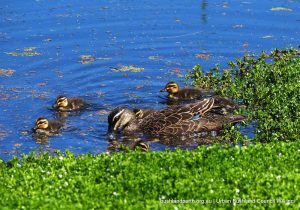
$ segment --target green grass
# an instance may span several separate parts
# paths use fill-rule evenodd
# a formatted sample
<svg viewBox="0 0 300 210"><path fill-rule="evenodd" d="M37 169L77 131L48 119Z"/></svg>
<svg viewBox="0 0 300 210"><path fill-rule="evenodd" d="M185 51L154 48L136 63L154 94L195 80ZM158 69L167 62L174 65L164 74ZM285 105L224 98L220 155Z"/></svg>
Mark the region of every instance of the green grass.
<svg viewBox="0 0 300 210"><path fill-rule="evenodd" d="M239 111L248 115L249 122L253 122L256 126L254 139L255 145L251 144L241 147L232 147L228 144L216 144L204 147L200 147L193 151L181 150L158 152L146 152L134 151L115 153L111 155L103 154L95 156L88 154L75 157L72 153L68 152L54 156L49 154L25 155L20 159L15 158L6 163L0 159L0 209L194 209L217 208L226 209L239 208L258 209L273 208L277 209L300 208L300 141L299 136L300 116L300 65L299 52L294 49L286 50L276 50L269 54L263 53L259 56L246 56L228 64L228 69L221 71L218 66L204 73L198 64L186 78L192 79L192 84L202 87L215 89L219 94L233 98L245 108ZM249 141L247 137L241 135L236 127L226 126L222 140L226 142ZM171 200L180 202L194 200L211 202L210 204L192 203L165 203ZM243 199L243 203L234 205L218 203L231 201Z"/></svg>
<svg viewBox="0 0 300 210"><path fill-rule="evenodd" d="M0 206L4 209L19 209L23 207L27 209L90 209L98 207L100 209L142 209L146 208L161 209L172 209L176 207L186 209L197 207L201 208L214 206L232 209L232 204L167 204L160 202L160 199L208 200L221 199L227 200L250 199L271 200L275 199L294 200L292 204L281 203L263 204L258 203L250 204L252 208L277 207L300 206L300 175L299 171L300 147L300 142L293 143L276 143L252 145L243 148L215 145L207 147L200 147L194 151L182 150L159 152L142 152L134 151L127 153L116 153L112 155L103 154L94 156L88 154L75 157L71 153L59 154L55 157L45 154L39 157L32 155L26 155L20 160L14 159L7 163L1 163L0 182ZM236 204L241 207L250 207L249 204Z"/></svg>

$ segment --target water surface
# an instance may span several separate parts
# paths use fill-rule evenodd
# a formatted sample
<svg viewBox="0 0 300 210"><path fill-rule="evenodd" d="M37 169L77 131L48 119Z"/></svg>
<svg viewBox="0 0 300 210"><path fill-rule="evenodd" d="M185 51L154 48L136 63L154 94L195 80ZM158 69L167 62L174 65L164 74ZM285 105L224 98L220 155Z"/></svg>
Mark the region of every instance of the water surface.
<svg viewBox="0 0 300 210"><path fill-rule="evenodd" d="M64 150L68 149L77 154L89 152L97 153L106 151L108 144L106 137L107 123L107 113L116 106L123 105L142 107L161 108L165 107L159 91L168 80L175 80L184 86L184 76L195 64L200 63L206 70L219 62L223 68L227 62L246 53L257 54L264 50L276 48L296 47L299 43L300 21L300 1L204 1L170 1L166 0L154 1L115 1L111 0L95 1L66 1L62 0L52 1L37 0L33 1L13 1L3 0L0 6L0 69L15 70L11 75L0 75L0 158L8 159L15 155L39 149L52 151L56 149ZM49 108L54 102L55 97L60 94L82 97L93 104L93 109L68 117L67 128L59 135L51 138L42 144L36 141L29 132L38 116L54 118L54 112ZM116 72L111 68L134 65L139 68L145 68L140 72ZM165 149L163 144L153 144L150 149L157 150ZM84 65L80 58L83 54L91 57ZM276 11L276 7L283 7L283 11Z"/></svg>

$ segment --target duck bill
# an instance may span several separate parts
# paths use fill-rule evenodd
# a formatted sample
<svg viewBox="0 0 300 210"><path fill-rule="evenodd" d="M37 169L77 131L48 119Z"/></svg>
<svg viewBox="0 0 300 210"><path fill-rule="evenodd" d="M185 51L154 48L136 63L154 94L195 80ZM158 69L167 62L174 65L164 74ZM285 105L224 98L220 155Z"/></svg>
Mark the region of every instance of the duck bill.
<svg viewBox="0 0 300 210"><path fill-rule="evenodd" d="M108 129L108 133L115 133L116 131L117 130L113 127L115 126L109 125Z"/></svg>
<svg viewBox="0 0 300 210"><path fill-rule="evenodd" d="M108 129L108 133L112 133L113 131L113 126L109 125Z"/></svg>
<svg viewBox="0 0 300 210"><path fill-rule="evenodd" d="M161 92L166 92L167 90L168 89L164 88L159 91Z"/></svg>

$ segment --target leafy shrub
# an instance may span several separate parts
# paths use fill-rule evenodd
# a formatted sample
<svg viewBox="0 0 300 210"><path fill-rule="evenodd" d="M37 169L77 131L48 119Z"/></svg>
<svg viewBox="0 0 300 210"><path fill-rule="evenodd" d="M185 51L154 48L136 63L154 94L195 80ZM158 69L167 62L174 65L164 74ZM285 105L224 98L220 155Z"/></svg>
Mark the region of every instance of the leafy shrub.
<svg viewBox="0 0 300 210"><path fill-rule="evenodd" d="M276 49L269 54L262 52L259 56L247 55L228 64L228 68L221 72L219 64L205 74L200 65L196 65L191 72L187 75L187 79L191 79L193 85L203 88L213 88L219 94L233 98L239 103L246 105L246 110L250 120L256 122L255 139L263 142L267 142L280 140L285 141L292 141L300 139L300 65L299 50L293 49L280 50Z"/></svg>

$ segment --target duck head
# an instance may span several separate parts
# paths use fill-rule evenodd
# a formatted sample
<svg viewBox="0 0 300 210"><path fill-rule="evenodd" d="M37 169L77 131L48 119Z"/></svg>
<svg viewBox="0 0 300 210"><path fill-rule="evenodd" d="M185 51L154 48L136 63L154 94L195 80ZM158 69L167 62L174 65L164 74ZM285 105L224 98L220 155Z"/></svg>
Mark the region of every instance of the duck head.
<svg viewBox="0 0 300 210"><path fill-rule="evenodd" d="M172 81L168 82L164 88L159 91L162 92L166 91L170 94L174 94L178 92L179 90L179 86L176 82Z"/></svg>
<svg viewBox="0 0 300 210"><path fill-rule="evenodd" d="M47 129L49 125L49 124L48 120L44 117L41 117L37 119L35 123L35 129Z"/></svg>
<svg viewBox="0 0 300 210"><path fill-rule="evenodd" d="M108 125L109 123L108 131L110 132L114 132L122 130L126 127L131 125L134 124L135 124L136 118L136 116L134 112L127 108L115 108L108 116Z"/></svg>
<svg viewBox="0 0 300 210"><path fill-rule="evenodd" d="M55 106L59 108L60 107L67 107L68 105L68 101L67 97L61 95L56 98L56 102Z"/></svg>

